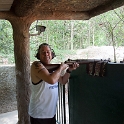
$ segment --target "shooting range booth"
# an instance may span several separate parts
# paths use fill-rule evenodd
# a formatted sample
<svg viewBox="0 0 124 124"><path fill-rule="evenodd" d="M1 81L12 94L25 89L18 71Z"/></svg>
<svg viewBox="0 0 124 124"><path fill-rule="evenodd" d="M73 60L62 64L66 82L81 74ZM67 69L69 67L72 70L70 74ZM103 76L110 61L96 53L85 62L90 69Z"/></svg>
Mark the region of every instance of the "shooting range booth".
<svg viewBox="0 0 124 124"><path fill-rule="evenodd" d="M108 63L106 66L106 72L104 77L99 76L89 75L86 70L87 70L87 66L86 64L82 65L74 71L71 74L69 85L69 120L70 124L124 124L124 64L122 63Z"/></svg>
<svg viewBox="0 0 124 124"><path fill-rule="evenodd" d="M4 0L6 1L0 0L0 19L8 20L11 24L13 29L14 55L15 60L16 84L17 92L16 92L18 115L18 124L30 124L30 118L28 112L29 103L30 97L30 39L30 34L29 30L30 26L34 21L39 20L88 20L96 16L111 10L115 9L124 5L124 0L58 0L60 1L54 0ZM124 64L107 64L107 74L105 77L101 77L93 76L86 74L86 69L85 65L81 65L76 71L71 74L69 90L69 104L70 124L122 124L124 116L124 97L123 91L124 85L124 81L123 77L124 73Z"/></svg>

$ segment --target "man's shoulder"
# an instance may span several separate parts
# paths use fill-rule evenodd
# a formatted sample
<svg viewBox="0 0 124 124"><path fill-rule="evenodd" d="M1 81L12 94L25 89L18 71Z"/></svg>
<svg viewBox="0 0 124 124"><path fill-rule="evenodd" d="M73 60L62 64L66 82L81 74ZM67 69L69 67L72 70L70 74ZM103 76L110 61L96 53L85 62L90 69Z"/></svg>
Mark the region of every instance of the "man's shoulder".
<svg viewBox="0 0 124 124"><path fill-rule="evenodd" d="M36 65L38 65L42 63L39 61L34 61L31 66Z"/></svg>
<svg viewBox="0 0 124 124"><path fill-rule="evenodd" d="M39 61L34 61L31 66L31 68L35 68L33 67L38 68L40 67L40 68L45 66Z"/></svg>
<svg viewBox="0 0 124 124"><path fill-rule="evenodd" d="M40 65L40 61L34 61L33 63L32 61L31 68L34 67L38 67L36 66Z"/></svg>

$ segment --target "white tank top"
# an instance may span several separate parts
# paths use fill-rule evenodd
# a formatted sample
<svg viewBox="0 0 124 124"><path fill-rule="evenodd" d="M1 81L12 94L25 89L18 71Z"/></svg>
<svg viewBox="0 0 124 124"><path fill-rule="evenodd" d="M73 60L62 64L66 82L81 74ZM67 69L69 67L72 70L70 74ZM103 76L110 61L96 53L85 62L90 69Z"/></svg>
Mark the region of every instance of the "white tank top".
<svg viewBox="0 0 124 124"><path fill-rule="evenodd" d="M31 86L31 96L29 106L29 115L34 118L50 118L54 117L54 116L56 113L56 109L58 97L58 82L52 85L45 82L46 81L41 81L41 82L35 85L33 83Z"/></svg>

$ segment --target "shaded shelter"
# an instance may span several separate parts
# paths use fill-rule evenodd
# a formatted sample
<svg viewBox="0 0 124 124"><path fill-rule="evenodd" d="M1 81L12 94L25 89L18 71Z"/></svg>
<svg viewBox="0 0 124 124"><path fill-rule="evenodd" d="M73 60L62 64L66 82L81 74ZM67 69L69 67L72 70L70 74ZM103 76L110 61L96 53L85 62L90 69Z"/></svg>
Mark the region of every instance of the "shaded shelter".
<svg viewBox="0 0 124 124"><path fill-rule="evenodd" d="M17 97L18 119L18 124L29 124L28 106L29 102L30 92L30 63L29 44L29 40L30 36L29 31L30 25L36 20L86 20L103 13L114 9L124 5L124 0L4 0L6 1L0 0L0 19L4 19L7 20L11 23L13 30L14 49L15 63L16 69L17 93Z"/></svg>

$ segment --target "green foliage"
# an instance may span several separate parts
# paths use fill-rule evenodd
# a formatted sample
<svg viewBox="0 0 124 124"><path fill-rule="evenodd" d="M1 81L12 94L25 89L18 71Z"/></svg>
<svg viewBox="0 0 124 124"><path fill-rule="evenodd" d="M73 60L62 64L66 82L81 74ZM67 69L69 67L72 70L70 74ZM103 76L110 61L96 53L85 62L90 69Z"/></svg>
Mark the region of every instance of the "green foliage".
<svg viewBox="0 0 124 124"><path fill-rule="evenodd" d="M60 50L56 49L55 50L54 49L56 56L52 61L52 63L59 63L64 62L68 59L69 59L71 55L75 55L76 53L76 51L74 50ZM71 59L72 59L72 58L71 57Z"/></svg>
<svg viewBox="0 0 124 124"><path fill-rule="evenodd" d="M2 20L0 20L0 49L1 53L6 54L13 54L13 48L14 46L12 36L12 32L13 34L11 25L8 21Z"/></svg>
<svg viewBox="0 0 124 124"><path fill-rule="evenodd" d="M120 46L124 46L124 15L123 10L124 12L124 6L121 7L115 10L110 11L90 19L91 20L38 20L32 23L31 27L30 28L30 33L36 33L36 25L41 25L46 26L46 31L41 33L41 35L35 36L31 36L30 39L30 55L31 61L33 61L37 58L34 57L36 53L36 51L39 45L44 42L49 43L55 51L57 55L57 57L52 61L55 62L64 61L69 58L69 55L73 54L74 56L75 52L74 51L78 49L82 49L86 48L90 46L104 46L115 45L116 47ZM14 51L13 35L11 34L13 33L11 24L7 21L3 20L0 20L0 57L7 58L9 59L9 61L13 63L14 61L13 57ZM1 62L1 58L0 59Z"/></svg>

